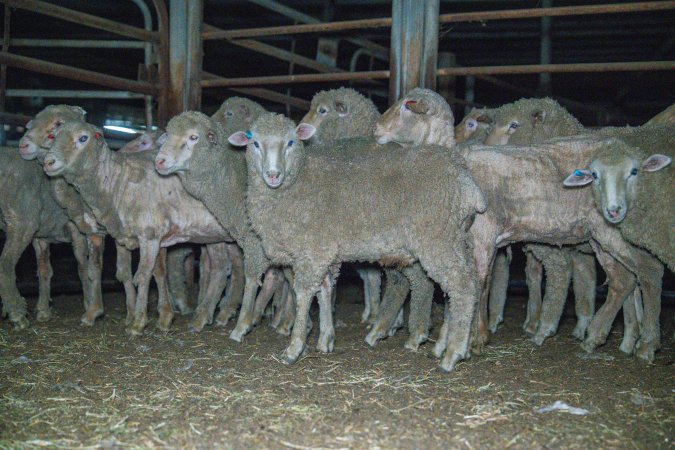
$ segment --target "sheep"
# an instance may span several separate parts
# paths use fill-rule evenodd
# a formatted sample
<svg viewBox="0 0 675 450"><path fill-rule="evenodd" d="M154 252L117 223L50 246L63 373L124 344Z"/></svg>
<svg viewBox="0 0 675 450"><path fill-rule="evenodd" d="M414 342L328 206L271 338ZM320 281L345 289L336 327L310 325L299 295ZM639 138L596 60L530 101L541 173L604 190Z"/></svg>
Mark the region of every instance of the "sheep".
<svg viewBox="0 0 675 450"><path fill-rule="evenodd" d="M228 265L225 243L232 239L202 204L184 191L177 177L160 177L154 170L152 163L145 158L133 158L111 151L103 138L101 130L84 122L72 122L62 126L44 160L44 172L51 177L61 176L77 189L95 217L126 252L121 253L125 264L130 250L140 247L140 260L133 282L139 289L127 294L127 332L133 335L141 335L147 322L147 300L150 277L154 272L159 290L159 320L157 325L160 330L167 331L174 314L168 300L165 278L165 247L182 242L206 243L210 259L224 265ZM219 296L225 285L227 273L218 270L219 278L212 272L209 282L208 298Z"/></svg>
<svg viewBox="0 0 675 450"><path fill-rule="evenodd" d="M224 129L228 129L234 126L238 126L244 123L248 128L258 116L266 111L261 105L247 98L234 96L229 98L224 101L219 109L211 116L214 120L222 125Z"/></svg>
<svg viewBox="0 0 675 450"><path fill-rule="evenodd" d="M674 103L663 111L658 114L645 123L645 125L664 125L668 124L671 125L675 125L675 103Z"/></svg>
<svg viewBox="0 0 675 450"><path fill-rule="evenodd" d="M565 185L574 186L592 183L595 202L606 221L620 230L623 237L631 243L647 249L673 271L675 254L672 233L675 223L672 216L673 205L672 170L669 166L675 146L674 126L644 126L637 128L611 129L601 130L602 134L614 135L614 148L585 161L584 165L591 161L587 169L575 170L565 181ZM635 351L642 359L653 360L653 354L660 346L659 318L660 312L660 278L663 272L663 268L653 274L657 286L651 293L650 286L642 285L644 308L640 339Z"/></svg>
<svg viewBox="0 0 675 450"><path fill-rule="evenodd" d="M591 199L556 188L561 175L577 161L582 161L605 146L612 146L601 135L582 138L563 140L534 147L484 147L476 145L462 146L456 149L466 159L468 168L492 205L485 214L478 215L470 231L474 234L474 254L477 264L478 276L484 287L496 247L502 247L512 242L525 241L557 245L586 242L593 238L593 248L609 276L609 297L589 325L587 335L582 347L589 352L604 342L616 313L636 285L635 274L640 281L646 302L656 302L660 295L660 275L663 271L658 261L643 251L626 243L617 232L606 225L590 205ZM635 350L640 358L650 360L658 346L658 338L647 336ZM395 127L382 124L389 134L385 142L390 138L405 145L415 141L416 137L404 132L397 134ZM439 339L433 352L438 355L443 349L443 339ZM486 292L483 288L481 304L486 306ZM488 330L478 329L479 337ZM481 308L480 314L485 315L486 309ZM486 323L485 316L480 323Z"/></svg>
<svg viewBox="0 0 675 450"><path fill-rule="evenodd" d="M155 160L155 168L160 175L177 174L185 189L196 198L202 201L243 250L245 280L244 297L237 325L230 335L231 339L239 342L260 319L268 300L283 283L283 278L277 270L267 270L270 266L259 239L251 229L245 207L246 182L247 172L244 153L227 147L223 128L216 120L198 112L186 112L171 119L167 127L167 133L160 138L161 146ZM258 280L265 274L260 300L256 302ZM234 119L228 128L245 125L242 121Z"/></svg>
<svg viewBox="0 0 675 450"><path fill-rule="evenodd" d="M313 96L309 111L300 122L312 125L317 129L314 135L308 143L325 143L339 139L370 136L376 120L381 116L373 102L354 89L341 87L341 88L318 92ZM359 266L357 272L363 281L365 306L362 316L362 321L371 324L376 320L379 310L381 287L381 276L379 270L371 267ZM392 273L395 269L384 269L387 276L397 276Z"/></svg>
<svg viewBox="0 0 675 450"><path fill-rule="evenodd" d="M50 179L48 184L51 189L52 196L65 211L75 227L70 227L72 240L83 286L85 312L81 319L83 325L91 325L104 313L101 284L105 231L93 218L92 212L83 202L76 190L61 179ZM25 160L35 160L41 164L47 149L52 145L56 131L67 122L84 122L86 112L78 106L62 105L50 105L37 114L26 126L27 131L20 140L19 153Z"/></svg>
<svg viewBox="0 0 675 450"><path fill-rule="evenodd" d="M35 252L38 266L39 294L37 306L37 321L44 321L50 319L50 282L52 275L52 269L49 259L49 243L71 242L74 225L70 223L65 213L52 197L48 182L37 165L21 159L15 148L0 147L0 191L4 193L0 198L0 228L5 234L5 242L0 255L0 297L3 303L2 316L7 316L18 331L28 327L26 302L17 289L15 271L16 265L25 248L32 242ZM85 244L81 241L72 245L80 245L82 251Z"/></svg>
<svg viewBox="0 0 675 450"><path fill-rule="evenodd" d="M471 140L479 142L483 142L490 130L490 127L494 120L494 109L482 108L473 108L454 129L455 139L457 144Z"/></svg>
<svg viewBox="0 0 675 450"><path fill-rule="evenodd" d="M330 295L337 265L344 261L387 261L391 264L408 265L417 259L430 276L437 281L445 292L453 291L449 306L452 324L449 328L447 350L440 367L451 371L458 361L467 357L470 327L478 294L466 227L477 213L484 210L483 196L458 159L440 147L426 147L412 151L393 146L382 147L367 139L355 138L330 142L331 149L324 152L319 147L307 152L302 141L312 137L316 127L302 123L297 126L289 119L281 115L269 113L260 116L247 132L241 131L229 136L230 144L246 147L248 170L247 209L254 229L261 238L265 252L272 262L292 267L295 275L293 286L297 297L296 319L290 344L283 353L283 360L288 363L296 361L306 348L307 318L312 297L318 290L321 315L320 339L334 340L331 319ZM335 153L348 152L352 146L353 159L334 157Z"/></svg>
<svg viewBox="0 0 675 450"><path fill-rule="evenodd" d="M551 312L543 313L544 323L537 320L526 320L523 327L526 333L532 336L535 344L542 345L545 339L555 333L567 294L567 290L573 269L581 278L574 279L575 292L584 296L575 296L578 312L585 312L584 316L578 316L577 324L572 335L583 341L586 328L595 305L595 286L596 282L594 258L590 253L571 253L551 247L538 247L534 244L526 247L527 265L526 276L529 288L528 311L536 311L541 303L539 299L541 290L541 266L546 267L547 278L554 278L547 286L556 286L555 290L547 288L544 306L560 312L557 316ZM527 145L536 144L552 138L579 134L584 128L571 114L555 101L549 98L542 99L522 99L494 110L495 124L485 140L486 144L499 145ZM506 287L508 283L508 263L504 263L499 254L495 263L496 268L503 267L498 273L504 278L496 278L501 282L502 288L491 293L489 302L488 327L493 334L503 319L503 310L506 298ZM583 273L580 268L591 269L590 274ZM527 319L539 317L535 312ZM584 287L583 281L591 284Z"/></svg>

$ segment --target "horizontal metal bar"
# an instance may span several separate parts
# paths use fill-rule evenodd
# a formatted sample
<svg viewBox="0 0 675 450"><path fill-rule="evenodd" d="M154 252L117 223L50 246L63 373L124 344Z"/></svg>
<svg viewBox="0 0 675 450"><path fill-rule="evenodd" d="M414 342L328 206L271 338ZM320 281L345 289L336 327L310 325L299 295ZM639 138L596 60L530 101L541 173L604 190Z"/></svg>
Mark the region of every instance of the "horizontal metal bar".
<svg viewBox="0 0 675 450"><path fill-rule="evenodd" d="M202 88L266 85L281 84L322 82L360 80L385 79L389 77L389 70L382 70L380 71L356 72L326 73L324 74L304 74L240 78L225 78L209 80L201 80Z"/></svg>
<svg viewBox="0 0 675 450"><path fill-rule="evenodd" d="M144 94L135 93L126 91L111 91L89 90L61 90L39 89L7 89L7 97L33 97L56 98L88 98L111 99L144 99Z"/></svg>
<svg viewBox="0 0 675 450"><path fill-rule="evenodd" d="M621 4L613 4L524 9L463 13L455 13L439 15L440 23L455 22L465 22L491 20L516 19L561 16L602 14L653 11L675 9L675 1L652 1ZM229 30L207 30L201 33L204 40L219 39L228 39L293 34L325 32L332 32L389 27L392 21L390 17L323 23Z"/></svg>
<svg viewBox="0 0 675 450"><path fill-rule="evenodd" d="M589 72L645 71L668 70L675 70L675 61L650 61L646 62L622 62L600 63L583 63L561 64L493 66L471 67L451 67L438 69L437 74L439 76L493 75L504 74L527 74L550 73Z"/></svg>
<svg viewBox="0 0 675 450"><path fill-rule="evenodd" d="M120 90L141 93L150 95L154 95L154 87L150 83L123 78L83 69L12 54L7 52L0 52L0 64L5 64L11 67L15 67L35 72L66 78Z"/></svg>
<svg viewBox="0 0 675 450"><path fill-rule="evenodd" d="M70 48L133 48L144 49L145 43L140 41L110 40L91 40L69 39L27 39L19 38L10 40L10 46L15 47L47 47Z"/></svg>
<svg viewBox="0 0 675 450"><path fill-rule="evenodd" d="M38 0L0 0L0 3L4 3L9 6L22 9L68 21L98 29L148 42L159 43L159 33L141 28L128 25L93 15L74 10Z"/></svg>
<svg viewBox="0 0 675 450"><path fill-rule="evenodd" d="M444 23L468 22L492 20L517 19L581 15L611 14L616 13L641 12L662 10L675 9L675 1L653 1L649 2L638 2L628 3L574 6L520 9L459 13L443 14L439 16L439 22Z"/></svg>

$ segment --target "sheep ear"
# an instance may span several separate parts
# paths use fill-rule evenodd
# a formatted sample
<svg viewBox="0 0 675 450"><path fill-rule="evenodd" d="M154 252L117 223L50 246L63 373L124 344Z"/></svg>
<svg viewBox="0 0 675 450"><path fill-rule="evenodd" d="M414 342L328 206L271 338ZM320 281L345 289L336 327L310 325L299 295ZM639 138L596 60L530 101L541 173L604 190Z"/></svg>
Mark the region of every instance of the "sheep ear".
<svg viewBox="0 0 675 450"><path fill-rule="evenodd" d="M590 171L583 169L577 169L564 180L563 184L566 186L583 186L589 184L593 179Z"/></svg>
<svg viewBox="0 0 675 450"><path fill-rule="evenodd" d="M302 140L308 140L314 135L316 131L316 127L310 124L305 123L301 123L296 127L295 132L298 138Z"/></svg>
<svg viewBox="0 0 675 450"><path fill-rule="evenodd" d="M426 114L429 109L429 105L423 100L416 101L412 100L404 102L405 108L417 114Z"/></svg>
<svg viewBox="0 0 675 450"><path fill-rule="evenodd" d="M346 106L343 102L337 101L335 103L335 109L340 117L342 117L346 116L348 112Z"/></svg>
<svg viewBox="0 0 675 450"><path fill-rule="evenodd" d="M482 123L488 124L492 124L493 120L492 119L488 114L484 113L483 113L476 117L476 121Z"/></svg>
<svg viewBox="0 0 675 450"><path fill-rule="evenodd" d="M81 116L86 116L86 111L82 108L78 106L70 106L70 108L73 112L83 115Z"/></svg>
<svg viewBox="0 0 675 450"><path fill-rule="evenodd" d="M207 135L208 141L212 144L216 145L217 143L217 137L214 131L208 131Z"/></svg>
<svg viewBox="0 0 675 450"><path fill-rule="evenodd" d="M531 116L534 124L540 123L544 123L546 116L546 112L543 110L537 110L533 112L532 112Z"/></svg>
<svg viewBox="0 0 675 450"><path fill-rule="evenodd" d="M33 120L31 120L25 125L25 129L28 130L32 129L33 127Z"/></svg>
<svg viewBox="0 0 675 450"><path fill-rule="evenodd" d="M660 154L654 154L650 156L642 163L641 168L646 171L650 172L654 172L662 169L670 164L672 160L670 157Z"/></svg>
<svg viewBox="0 0 675 450"><path fill-rule="evenodd" d="M229 136L228 141L231 144L235 146L244 146L251 142L251 139L247 133L248 132L240 131Z"/></svg>
<svg viewBox="0 0 675 450"><path fill-rule="evenodd" d="M167 133L165 132L161 134L157 140L157 144L160 146L164 144L167 141L168 137Z"/></svg>

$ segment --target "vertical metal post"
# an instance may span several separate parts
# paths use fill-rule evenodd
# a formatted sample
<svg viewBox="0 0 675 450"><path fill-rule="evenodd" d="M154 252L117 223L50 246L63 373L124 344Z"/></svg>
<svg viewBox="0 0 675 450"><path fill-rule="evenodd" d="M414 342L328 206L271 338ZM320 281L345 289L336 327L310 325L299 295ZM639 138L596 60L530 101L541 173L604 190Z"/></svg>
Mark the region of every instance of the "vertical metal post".
<svg viewBox="0 0 675 450"><path fill-rule="evenodd" d="M437 80L437 92L446 99L451 106L454 105L456 82L456 76L439 76ZM456 66L456 54L449 52L440 52L438 55L438 68L443 68Z"/></svg>
<svg viewBox="0 0 675 450"><path fill-rule="evenodd" d="M199 109L201 101L201 73L203 52L201 37L201 31L203 19L203 0L170 0L170 55L171 93L170 98L172 106L172 114L177 114L183 111L194 109Z"/></svg>
<svg viewBox="0 0 675 450"><path fill-rule="evenodd" d="M204 7L203 0L188 0L187 31L188 35L187 44L187 62L185 84L185 89L188 91L187 96L187 109L192 110L197 110L201 109L201 85L203 54L203 47L201 35L203 20L203 11Z"/></svg>
<svg viewBox="0 0 675 450"><path fill-rule="evenodd" d="M475 83L475 76L466 76L465 81L465 99L468 103L465 107L465 115L469 114L472 107L471 104L474 103L475 97L475 93L474 89Z"/></svg>
<svg viewBox="0 0 675 450"><path fill-rule="evenodd" d="M3 33L2 52L9 52L10 34L11 10L9 6L5 5L4 8L4 24ZM0 67L0 111L5 111L6 96L7 88L7 65L3 63Z"/></svg>
<svg viewBox="0 0 675 450"><path fill-rule="evenodd" d="M551 64L551 50L552 46L551 41L551 17L541 17L541 35L540 58L540 64ZM539 91L541 95L551 95L551 73L541 73L539 77ZM541 6L543 8L548 8L552 6L552 0L543 0Z"/></svg>
<svg viewBox="0 0 675 450"><path fill-rule="evenodd" d="M436 85L436 73L438 41L439 0L394 0L392 4L392 23L391 32L389 100L391 105L411 89L421 86L434 89Z"/></svg>

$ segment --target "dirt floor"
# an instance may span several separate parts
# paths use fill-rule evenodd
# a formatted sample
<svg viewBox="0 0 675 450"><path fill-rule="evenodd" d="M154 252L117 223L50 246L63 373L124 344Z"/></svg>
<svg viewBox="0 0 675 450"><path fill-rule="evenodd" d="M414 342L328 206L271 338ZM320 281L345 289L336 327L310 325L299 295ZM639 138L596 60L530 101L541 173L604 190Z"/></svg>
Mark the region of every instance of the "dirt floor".
<svg viewBox="0 0 675 450"><path fill-rule="evenodd" d="M135 448L375 448L672 448L675 437L675 394L672 304L662 312L663 348L651 366L619 353L621 326L618 322L607 345L588 356L570 336L575 321L568 311L557 335L537 349L521 333L525 304L521 297L508 302L505 322L483 355L461 363L451 375L438 372L428 343L416 354L402 349L407 334L402 331L373 349L364 344L365 328L359 321L362 295L357 284L340 285L336 315L337 337L334 354L324 355L314 351L291 367L276 360L288 341L264 325L254 330L241 345L226 338L233 325L224 329L209 327L199 335L187 331L188 317L178 317L168 336L154 331L152 321L145 336L131 340L124 332L123 295L117 292L105 295L107 315L92 328L80 327L81 299L77 296L55 296L52 322L33 325L24 332L14 332L7 321L0 323L0 448L60 447ZM537 413L538 409L558 401L589 410L585 417L562 412ZM435 337L442 314L442 305L435 305ZM309 342L316 345L316 325Z"/></svg>

